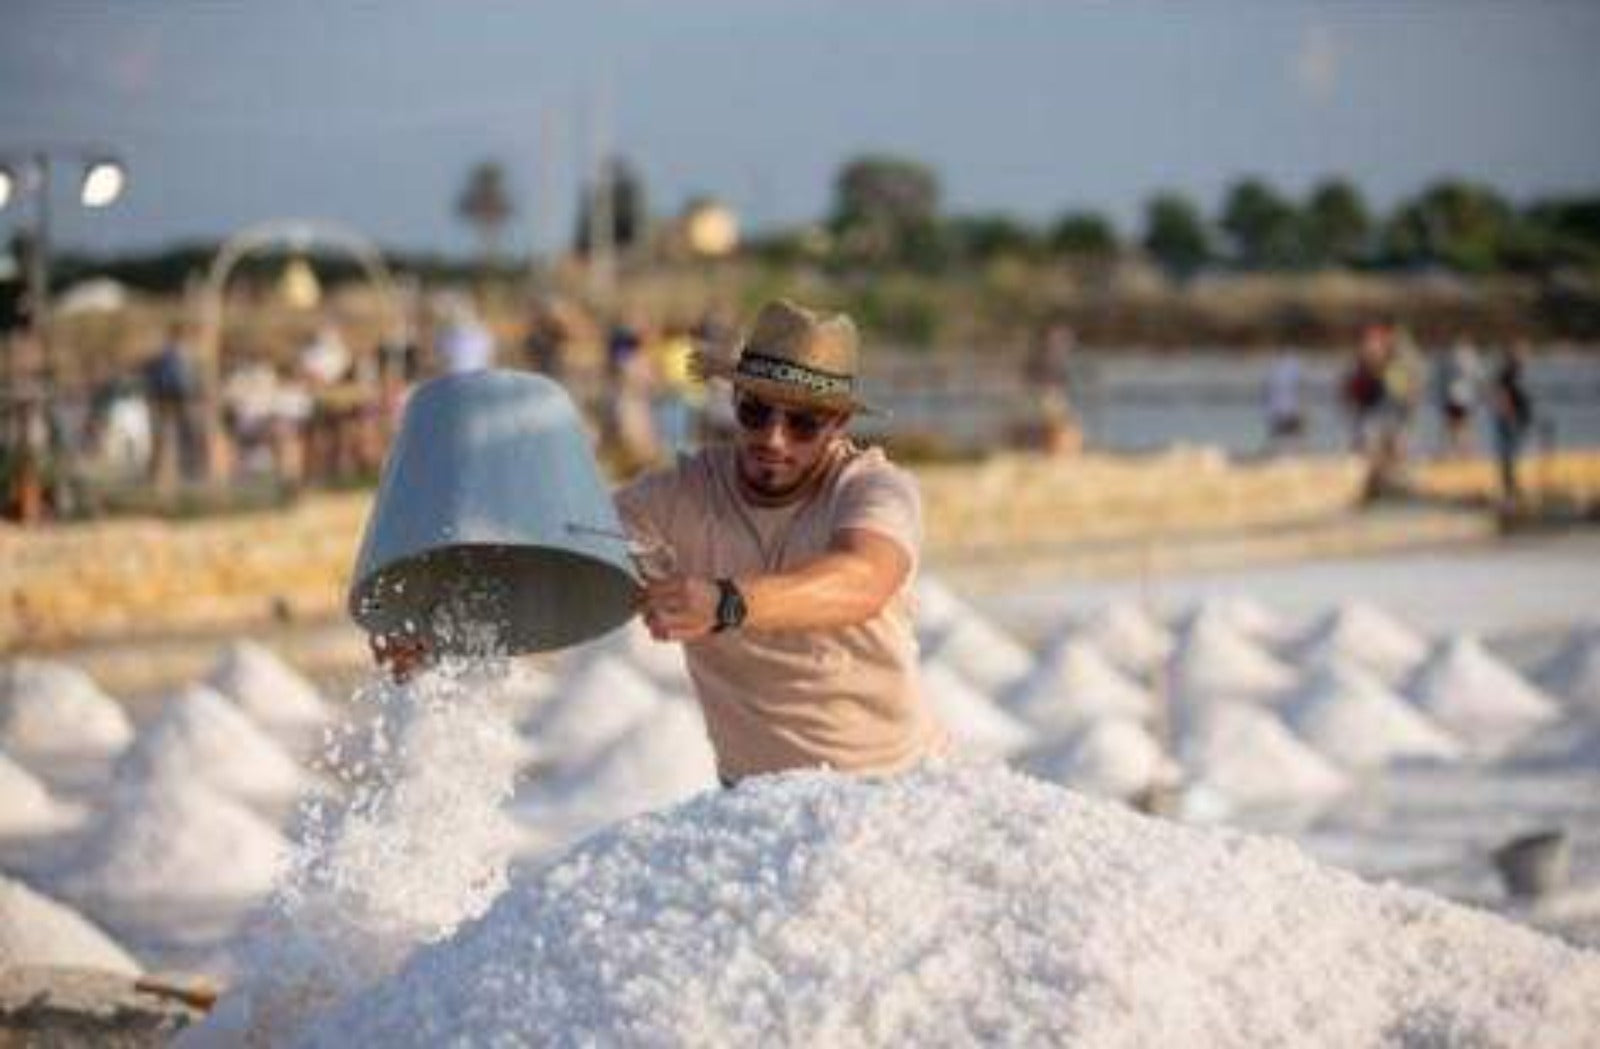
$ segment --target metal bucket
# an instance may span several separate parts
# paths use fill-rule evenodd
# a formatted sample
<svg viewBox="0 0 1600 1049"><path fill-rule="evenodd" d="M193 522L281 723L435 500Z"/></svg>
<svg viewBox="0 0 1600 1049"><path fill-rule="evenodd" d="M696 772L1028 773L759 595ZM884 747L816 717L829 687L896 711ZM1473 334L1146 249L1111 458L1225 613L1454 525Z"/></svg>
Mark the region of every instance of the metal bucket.
<svg viewBox="0 0 1600 1049"><path fill-rule="evenodd" d="M1570 866L1570 843L1564 831L1558 829L1529 834L1512 840L1494 850L1493 859L1509 893L1516 897L1537 898L1563 888L1567 882Z"/></svg>
<svg viewBox="0 0 1600 1049"><path fill-rule="evenodd" d="M372 634L416 634L444 653L491 647L513 653L548 651L588 640L619 626L631 616L636 585L627 544L577 411L560 384L522 371L487 370L437 378L419 387L409 400L366 526L347 606L353 619Z"/></svg>

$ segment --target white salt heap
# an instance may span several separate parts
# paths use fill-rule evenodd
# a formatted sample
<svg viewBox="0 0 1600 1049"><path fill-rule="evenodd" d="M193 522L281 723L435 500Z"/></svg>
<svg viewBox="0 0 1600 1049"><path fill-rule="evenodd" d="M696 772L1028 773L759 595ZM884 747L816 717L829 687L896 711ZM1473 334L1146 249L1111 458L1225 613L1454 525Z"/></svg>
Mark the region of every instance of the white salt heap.
<svg viewBox="0 0 1600 1049"><path fill-rule="evenodd" d="M226 647L205 679L206 684L231 700L257 724L273 729L294 731L325 725L331 718L327 704L315 686L266 647L250 640L238 640Z"/></svg>
<svg viewBox="0 0 1600 1049"><path fill-rule="evenodd" d="M923 572L917 577L914 589L914 618L919 638L925 644L936 640L951 628L962 618L973 613L971 607L958 596L937 576Z"/></svg>
<svg viewBox="0 0 1600 1049"><path fill-rule="evenodd" d="M1240 805L1273 806L1329 800L1349 786L1345 775L1293 735L1269 709L1246 703L1216 702L1184 719L1178 745L1180 757L1199 782Z"/></svg>
<svg viewBox="0 0 1600 1049"><path fill-rule="evenodd" d="M1401 680L1416 669L1428 655L1428 642L1424 637L1377 605L1363 601L1350 601L1344 603L1324 617L1294 649L1299 662L1314 664L1338 660L1353 662L1391 683Z"/></svg>
<svg viewBox="0 0 1600 1049"><path fill-rule="evenodd" d="M953 668L986 695L998 695L1024 678L1032 667L1033 658L1026 648L978 614L970 611L959 616L944 634L925 646L922 654L925 660L939 660Z"/></svg>
<svg viewBox="0 0 1600 1049"><path fill-rule="evenodd" d="M1360 769L1375 768L1400 759L1452 760L1463 755L1461 746L1417 709L1413 708L1366 671L1338 660L1320 667L1284 706L1284 719L1297 734L1319 752L1348 767Z"/></svg>
<svg viewBox="0 0 1600 1049"><path fill-rule="evenodd" d="M1535 680L1547 690L1566 699L1576 709L1600 715L1600 627L1575 632L1555 655L1541 666L1535 675Z"/></svg>
<svg viewBox="0 0 1600 1049"><path fill-rule="evenodd" d="M702 716L692 700L668 698L597 753L588 762L533 785L518 800L515 812L552 846L619 819L679 802L695 793L717 785L716 765Z"/></svg>
<svg viewBox="0 0 1600 1049"><path fill-rule="evenodd" d="M65 905L35 892L21 883L0 875L0 971L12 966L55 966L92 969L134 975L142 973L142 966L109 936L85 918Z"/></svg>
<svg viewBox="0 0 1600 1049"><path fill-rule="evenodd" d="M1006 771L936 769L875 784L814 772L761 780L602 832L529 881L514 885L480 921L414 956L397 975L314 1020L304 1044L316 1046L549 1045L862 1045L1311 1046L1591 1046L1600 1022L1600 956L1425 894L1369 884L1314 862L1287 842L1150 820Z"/></svg>
<svg viewBox="0 0 1600 1049"><path fill-rule="evenodd" d="M196 780L240 799L278 805L296 798L313 783L311 776L300 768L288 752L213 688L193 683L167 696L157 718L145 727L119 763L117 774L120 783L158 777Z"/></svg>
<svg viewBox="0 0 1600 1049"><path fill-rule="evenodd" d="M1125 672L1143 677L1159 669L1172 652L1175 643L1171 633L1154 618L1133 602L1122 601L1103 606L1089 617L1075 632L1076 636L1088 642Z"/></svg>
<svg viewBox="0 0 1600 1049"><path fill-rule="evenodd" d="M1412 702L1460 740L1481 753L1492 754L1506 750L1527 733L1560 715L1558 706L1485 649L1477 638L1461 635L1440 646L1410 680L1405 690Z"/></svg>
<svg viewBox="0 0 1600 1049"><path fill-rule="evenodd" d="M580 663L565 680L558 683L555 692L523 727L528 740L542 760L562 768L582 763L656 708L662 700L658 690L643 674L622 658L603 651Z"/></svg>
<svg viewBox="0 0 1600 1049"><path fill-rule="evenodd" d="M1058 735L1100 717L1117 717L1143 721L1154 717L1155 699L1113 666L1089 640L1071 634L1048 647L1027 677L1007 694L1002 701L1007 710L1046 735Z"/></svg>
<svg viewBox="0 0 1600 1049"><path fill-rule="evenodd" d="M138 922L142 914L188 903L227 905L245 904L266 894L282 866L289 846L275 828L249 809L198 780L175 776L159 776L146 780L120 783L109 808L91 828L57 884L62 894L110 925Z"/></svg>
<svg viewBox="0 0 1600 1049"><path fill-rule="evenodd" d="M1273 646L1285 643L1292 639L1294 631L1286 621L1255 599L1241 595L1210 596L1199 602L1180 618L1180 630L1185 634L1201 624L1221 625L1259 645Z"/></svg>
<svg viewBox="0 0 1600 1049"><path fill-rule="evenodd" d="M1154 786L1176 784L1181 772L1146 729L1135 721L1120 717L1108 717L1083 726L1066 739L1029 753L1021 761L1022 767L1032 774L1048 781L1114 799L1128 799Z"/></svg>
<svg viewBox="0 0 1600 1049"><path fill-rule="evenodd" d="M22 761L113 756L133 739L133 728L122 706L100 689L88 675L68 665L27 658L10 661L0 678L0 745Z"/></svg>
<svg viewBox="0 0 1600 1049"><path fill-rule="evenodd" d="M657 642L652 638L640 619L635 618L606 638L589 646L585 655L603 653L621 657L650 681L657 689L684 694L692 694L693 686L687 670L681 645Z"/></svg>
<svg viewBox="0 0 1600 1049"><path fill-rule="evenodd" d="M513 715L524 679L500 660L450 661L402 686L380 681L353 697L357 708L372 707L373 718L349 731L371 734L371 742L348 749L369 755L372 766L334 770L353 779L345 802L317 801L307 808L305 833L271 902L237 951L238 978L204 1030L186 1035L184 1045L287 1044L302 1017L322 1003L353 992L390 972L416 945L440 939L479 914L502 892L520 834L505 810L523 754Z"/></svg>
<svg viewBox="0 0 1600 1049"><path fill-rule="evenodd" d="M1199 706L1220 700L1275 701L1298 682L1295 672L1218 617L1199 617L1186 631L1170 665L1172 694L1183 704Z"/></svg>
<svg viewBox="0 0 1600 1049"><path fill-rule="evenodd" d="M921 664L918 674L922 696L949 732L954 744L963 751L980 756L1003 757L1025 748L1034 741L1034 732L981 693L960 674L940 658Z"/></svg>
<svg viewBox="0 0 1600 1049"><path fill-rule="evenodd" d="M0 838L49 835L78 825L84 818L84 810L79 806L54 798L47 787L24 768L13 761L4 751L0 749Z"/></svg>

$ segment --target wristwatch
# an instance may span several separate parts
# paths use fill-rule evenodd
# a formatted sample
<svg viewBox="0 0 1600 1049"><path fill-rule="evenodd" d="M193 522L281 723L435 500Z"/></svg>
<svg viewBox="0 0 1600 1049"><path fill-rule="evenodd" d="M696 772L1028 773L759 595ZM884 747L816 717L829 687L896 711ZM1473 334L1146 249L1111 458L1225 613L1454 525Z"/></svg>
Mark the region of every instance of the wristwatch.
<svg viewBox="0 0 1600 1049"><path fill-rule="evenodd" d="M718 633L741 626L747 617L747 608L743 595L731 578L716 579L719 595L715 614L716 620L713 632Z"/></svg>

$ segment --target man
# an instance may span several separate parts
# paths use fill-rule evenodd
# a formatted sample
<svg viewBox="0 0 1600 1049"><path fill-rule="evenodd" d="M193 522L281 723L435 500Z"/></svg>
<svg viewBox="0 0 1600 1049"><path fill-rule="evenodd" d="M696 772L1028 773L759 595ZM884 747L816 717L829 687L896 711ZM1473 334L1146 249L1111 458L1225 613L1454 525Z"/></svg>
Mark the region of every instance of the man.
<svg viewBox="0 0 1600 1049"><path fill-rule="evenodd" d="M877 451L856 447L845 434L853 412L870 409L855 396L859 336L843 315L822 316L780 299L764 307L734 362L701 356L701 371L728 379L733 387L738 428L731 441L679 459L676 465L637 480L616 493L617 507L628 529L649 544L671 552L672 570L646 580L639 602L644 621L657 640L682 643L724 782L792 768L827 766L849 772L890 772L910 766L947 745L945 732L919 695L910 602L921 537L920 499L913 479Z"/></svg>
<svg viewBox="0 0 1600 1049"><path fill-rule="evenodd" d="M859 341L854 325L844 315L822 316L783 300L764 307L733 362L702 355L697 362L705 376L726 378L733 387L738 427L730 442L707 448L623 487L615 496L620 516L645 547L661 553L638 595L641 615L656 640L682 643L725 786L751 775L822 766L849 772L886 773L907 768L947 747L947 734L920 696L910 596L921 540L921 504L914 480L877 450L862 450L845 436L853 413L870 409L854 393ZM403 679L424 655L406 642L374 643L378 657Z"/></svg>

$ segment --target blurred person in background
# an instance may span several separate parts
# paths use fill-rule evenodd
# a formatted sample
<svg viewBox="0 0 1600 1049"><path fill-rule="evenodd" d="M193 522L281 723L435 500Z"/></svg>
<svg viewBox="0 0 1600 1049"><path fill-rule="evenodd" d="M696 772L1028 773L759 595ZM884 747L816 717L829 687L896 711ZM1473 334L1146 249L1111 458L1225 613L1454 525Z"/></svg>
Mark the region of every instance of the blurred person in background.
<svg viewBox="0 0 1600 1049"><path fill-rule="evenodd" d="M1534 418L1534 407L1526 382L1525 369L1529 350L1526 343L1519 340L1502 350L1493 368L1487 398L1494 449L1498 466L1503 500L1509 506L1517 506L1522 497L1519 475L1519 466L1526 439Z"/></svg>
<svg viewBox="0 0 1600 1049"><path fill-rule="evenodd" d="M655 378L651 359L644 351L644 339L638 324L631 319L614 323L607 336L606 355L607 388L602 409L602 443L609 451L621 473L626 477L660 460L661 450L652 412Z"/></svg>
<svg viewBox="0 0 1600 1049"><path fill-rule="evenodd" d="M1381 472L1391 478L1404 468L1409 455L1411 431L1424 390L1426 368L1423 356L1415 341L1404 327L1397 327L1390 330L1390 345L1381 372L1382 388L1380 438L1382 445L1380 452Z"/></svg>
<svg viewBox="0 0 1600 1049"><path fill-rule="evenodd" d="M1476 346L1463 335L1458 337L1448 349L1438 355L1434 376L1434 400L1440 415L1443 439L1442 450L1446 456L1464 456L1472 450L1471 422L1483 379L1483 364Z"/></svg>
<svg viewBox="0 0 1600 1049"><path fill-rule="evenodd" d="M495 364L496 348L493 334L481 320L472 304L464 296L449 296L443 301L442 318L435 331L434 356L440 373L446 375L457 374L490 368Z"/></svg>
<svg viewBox="0 0 1600 1049"><path fill-rule="evenodd" d="M1300 356L1296 350L1285 347L1277 353L1269 367L1264 384L1263 403L1266 418L1267 440L1266 450L1269 455L1276 455L1300 444L1304 436L1306 425L1303 397L1303 368Z"/></svg>
<svg viewBox="0 0 1600 1049"><path fill-rule="evenodd" d="M1376 446L1378 421L1385 394L1383 376L1391 350L1390 335L1387 328L1375 324L1365 327L1341 384L1341 397L1350 425L1352 451L1371 457Z"/></svg>
<svg viewBox="0 0 1600 1049"><path fill-rule="evenodd" d="M1077 335L1069 325L1058 321L1049 325L1034 343L1024 364L1023 375L1030 406L1032 435L1023 442L1052 454L1079 452L1082 446L1082 433L1073 404L1072 367Z"/></svg>
<svg viewBox="0 0 1600 1049"><path fill-rule="evenodd" d="M198 477L204 466L203 432L200 417L199 379L190 342L192 329L184 320L169 324L164 341L141 368L146 397L150 406L152 443L150 459L151 477L161 488L168 488L178 481Z"/></svg>
<svg viewBox="0 0 1600 1049"><path fill-rule="evenodd" d="M527 330L523 343L527 366L532 370L564 384L567 378L567 352L572 333L557 303L550 299L538 297L531 304Z"/></svg>
<svg viewBox="0 0 1600 1049"><path fill-rule="evenodd" d="M665 453L670 455L689 450L697 428L696 418L703 400L703 388L694 378L690 369L695 347L688 330L680 326L668 326L660 338L652 341L649 346L655 385L652 401L652 415L655 431Z"/></svg>
<svg viewBox="0 0 1600 1049"><path fill-rule="evenodd" d="M344 474L351 460L349 426L351 419L359 414L358 392L353 389L354 358L342 335L331 319L326 318L303 340L297 356L299 374L312 401L310 415L304 427L306 469L312 479L325 480Z"/></svg>

